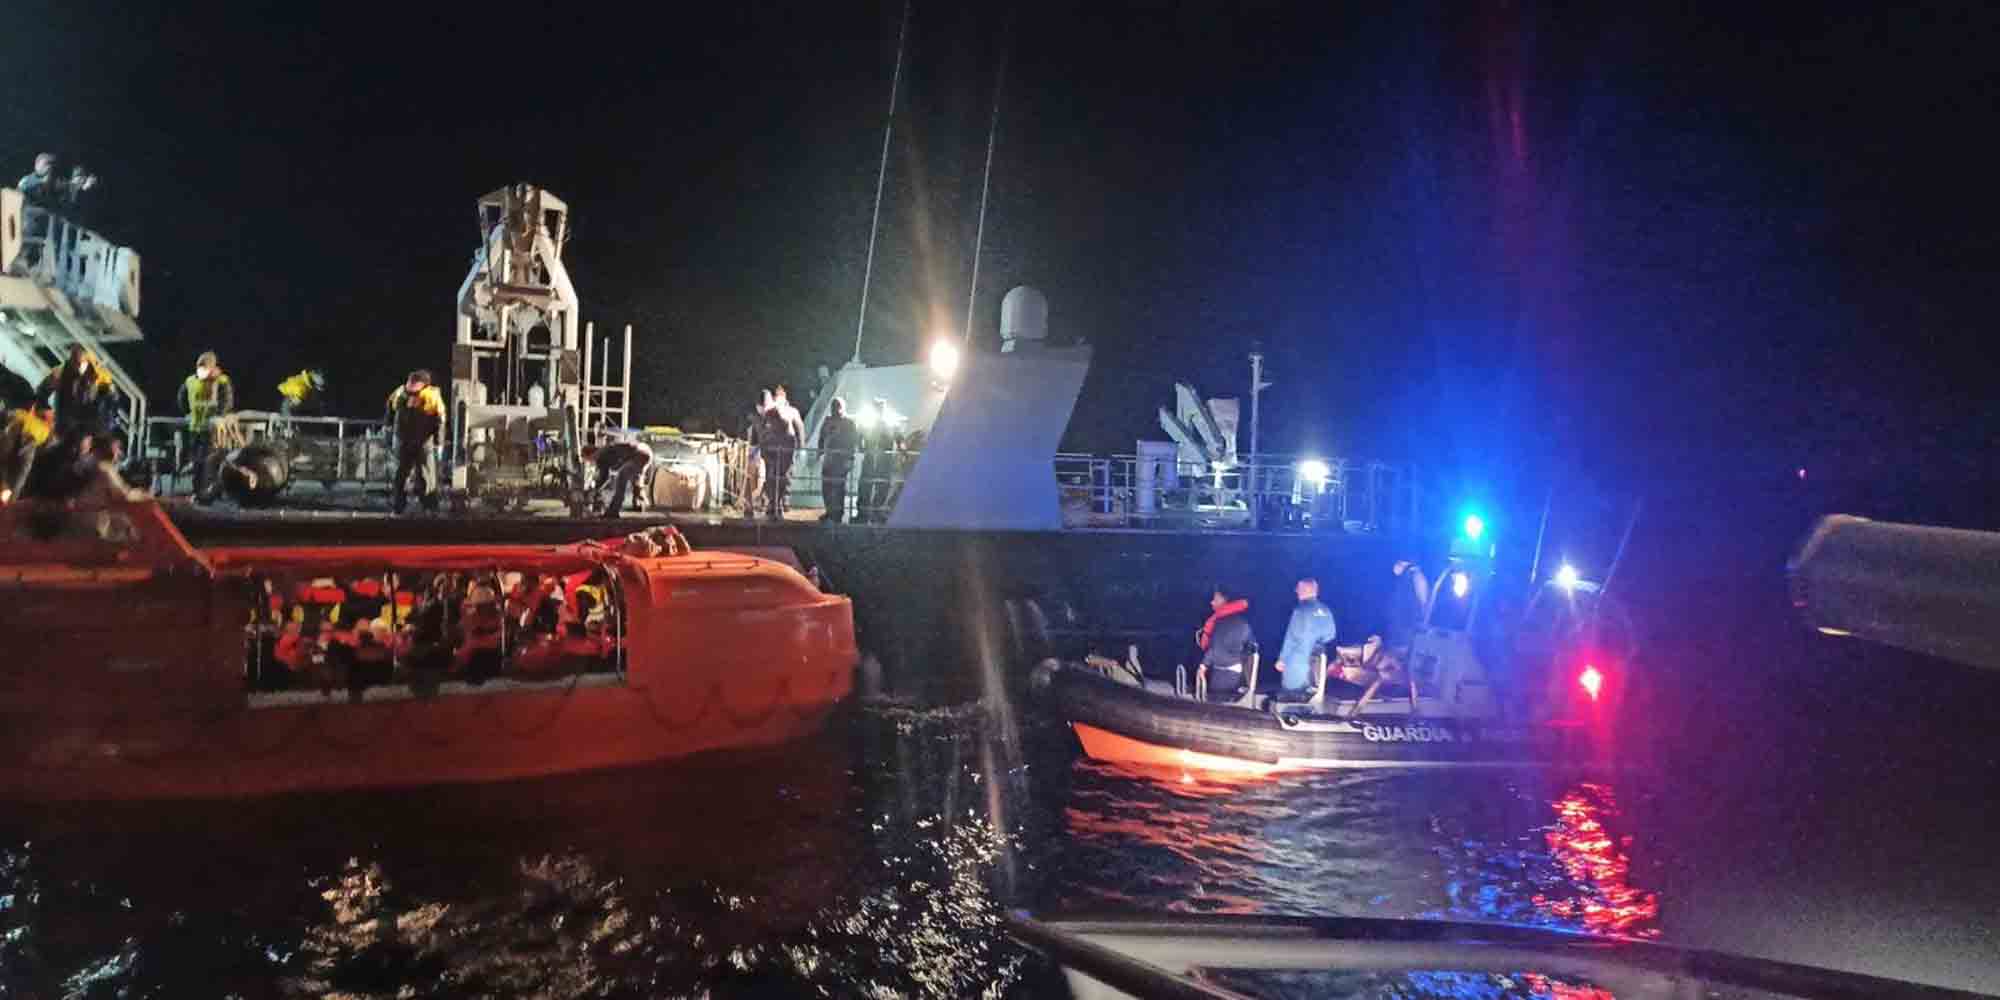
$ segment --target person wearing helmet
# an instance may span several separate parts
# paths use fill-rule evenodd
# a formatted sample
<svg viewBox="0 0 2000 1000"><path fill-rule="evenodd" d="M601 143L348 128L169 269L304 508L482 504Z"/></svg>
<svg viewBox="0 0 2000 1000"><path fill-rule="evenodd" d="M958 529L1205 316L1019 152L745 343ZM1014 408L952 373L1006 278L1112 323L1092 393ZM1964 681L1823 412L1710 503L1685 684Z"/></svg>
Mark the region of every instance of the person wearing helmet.
<svg viewBox="0 0 2000 1000"><path fill-rule="evenodd" d="M217 422L233 412L234 404L233 388L228 375L222 370L215 352L207 351L199 355L194 373L185 380L179 390L179 401L187 420L185 429L194 466L194 498L196 503L205 503L210 499L211 459Z"/></svg>
<svg viewBox="0 0 2000 1000"><path fill-rule="evenodd" d="M392 506L395 513L402 514L407 506L408 488L411 477L417 478L419 502L426 511L437 511L439 503L436 448L445 413L442 395L433 384L429 370L417 370L410 373L405 382L392 391L387 400L386 422L395 431L397 462Z"/></svg>

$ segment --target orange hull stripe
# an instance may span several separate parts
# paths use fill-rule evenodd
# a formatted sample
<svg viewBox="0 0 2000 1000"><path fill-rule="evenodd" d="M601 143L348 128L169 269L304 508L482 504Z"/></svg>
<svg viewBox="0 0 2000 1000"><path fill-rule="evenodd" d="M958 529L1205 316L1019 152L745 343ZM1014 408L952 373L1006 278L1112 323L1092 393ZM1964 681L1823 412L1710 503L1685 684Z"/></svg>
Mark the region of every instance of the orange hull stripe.
<svg viewBox="0 0 2000 1000"><path fill-rule="evenodd" d="M1134 739L1085 724L1072 723L1072 728L1077 735L1087 755L1098 760L1138 764L1158 767L1256 774L1270 773L1282 769L1279 765L1162 746Z"/></svg>

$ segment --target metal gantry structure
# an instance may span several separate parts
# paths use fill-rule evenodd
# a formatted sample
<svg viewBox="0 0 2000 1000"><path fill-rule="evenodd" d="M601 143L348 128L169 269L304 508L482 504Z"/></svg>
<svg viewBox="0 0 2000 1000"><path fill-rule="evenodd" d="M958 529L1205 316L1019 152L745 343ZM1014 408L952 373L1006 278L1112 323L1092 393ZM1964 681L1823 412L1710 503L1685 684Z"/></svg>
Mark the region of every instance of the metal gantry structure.
<svg viewBox="0 0 2000 1000"><path fill-rule="evenodd" d="M148 397L108 347L142 340L139 324L141 259L138 254L58 214L32 204L19 190L0 188L0 365L34 385L63 361L74 344L91 352L111 377L121 399L131 453L142 454L146 443Z"/></svg>

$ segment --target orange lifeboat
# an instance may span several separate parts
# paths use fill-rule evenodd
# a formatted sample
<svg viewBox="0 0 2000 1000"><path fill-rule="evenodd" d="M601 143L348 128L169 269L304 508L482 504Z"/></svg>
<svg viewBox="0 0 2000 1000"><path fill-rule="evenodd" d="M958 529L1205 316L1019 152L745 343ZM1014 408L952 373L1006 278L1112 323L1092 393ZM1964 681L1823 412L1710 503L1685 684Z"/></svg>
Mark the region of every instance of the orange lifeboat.
<svg viewBox="0 0 2000 1000"><path fill-rule="evenodd" d="M0 797L93 799L226 797L303 790L491 781L640 764L714 749L781 744L815 730L851 690L856 654L851 605L774 560L689 549L677 536L643 544L322 547L193 549L155 503L139 503L86 512L19 504L0 508L0 661Z"/></svg>

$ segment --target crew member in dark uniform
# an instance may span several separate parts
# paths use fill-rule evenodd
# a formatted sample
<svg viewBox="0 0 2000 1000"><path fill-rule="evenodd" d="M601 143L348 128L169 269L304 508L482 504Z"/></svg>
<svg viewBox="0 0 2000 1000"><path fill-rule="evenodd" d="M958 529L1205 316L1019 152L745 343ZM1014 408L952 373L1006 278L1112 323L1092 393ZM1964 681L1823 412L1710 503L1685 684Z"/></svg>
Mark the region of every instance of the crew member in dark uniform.
<svg viewBox="0 0 2000 1000"><path fill-rule="evenodd" d="M804 442L803 422L798 412L788 401L786 390L781 385L773 393L773 405L764 411L758 445L766 461L766 507L768 520L781 521L787 505L790 471L798 447Z"/></svg>
<svg viewBox="0 0 2000 1000"><path fill-rule="evenodd" d="M94 434L104 429L103 406L112 389L112 379L109 373L83 345L75 344L70 347L67 362L50 371L36 391L38 396L46 397L52 394L55 408L57 434L66 438L76 434Z"/></svg>
<svg viewBox="0 0 2000 1000"><path fill-rule="evenodd" d="M859 426L847 414L844 400L837 397L831 401L828 416L822 426L819 438L821 457L821 481L825 510L823 520L839 523L845 521L848 495L847 480L853 464L854 451L861 445Z"/></svg>
<svg viewBox="0 0 2000 1000"><path fill-rule="evenodd" d="M858 516L865 522L883 522L887 520L891 486L896 474L896 434L889 405L885 398L877 397L873 402L874 416L862 442L864 450Z"/></svg>
<svg viewBox="0 0 2000 1000"><path fill-rule="evenodd" d="M630 494L636 499L640 480L655 458L648 445L635 439L618 441L597 450L595 454L596 478L596 491L601 493L607 484L611 486L611 498L604 511L607 517L617 517L622 514L626 497Z"/></svg>
<svg viewBox="0 0 2000 1000"><path fill-rule="evenodd" d="M395 429L397 457L393 503L394 512L401 515L406 509L409 481L413 475L418 479L418 500L426 511L437 511L439 499L437 476L436 444L444 419L444 402L427 369L411 372L404 384L392 391L387 402L387 423Z"/></svg>

